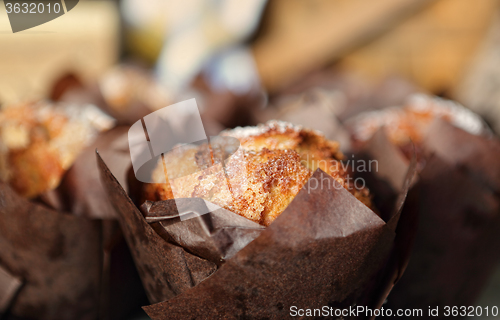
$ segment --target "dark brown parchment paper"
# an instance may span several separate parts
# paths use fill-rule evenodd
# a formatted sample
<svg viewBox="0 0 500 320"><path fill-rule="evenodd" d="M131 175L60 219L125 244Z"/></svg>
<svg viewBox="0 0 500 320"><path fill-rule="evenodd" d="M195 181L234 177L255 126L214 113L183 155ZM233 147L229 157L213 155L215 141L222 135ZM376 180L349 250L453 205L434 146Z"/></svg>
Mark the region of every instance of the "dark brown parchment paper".
<svg viewBox="0 0 500 320"><path fill-rule="evenodd" d="M425 166L419 174L419 180L415 186L419 191L419 199L415 210L419 210L418 232L408 268L388 300L388 306L395 308L420 308L471 305L475 302L498 263L500 256L499 252L500 240L498 233L500 229L500 213L499 180L500 164L498 160L500 144L495 137L472 135L441 120L436 120L432 125L423 143L423 148L428 155Z"/></svg>
<svg viewBox="0 0 500 320"><path fill-rule="evenodd" d="M500 144L496 138L488 135L473 135L437 118L429 128L421 145L425 165L421 169L409 192L408 199L403 211L416 211L418 218L414 222L417 231L413 248L406 271L389 295L386 307L394 309L403 308L421 309L425 310L429 307L473 305L500 258L498 251L500 240L497 233L500 228L500 215L499 180L500 164L498 160ZM405 163L402 153L394 145L386 146L389 142L383 131L379 130L358 152L368 154L377 159L382 154L394 159L399 158L400 165L396 166L392 176L400 176ZM388 156L392 153L399 153L399 156ZM384 150L381 154L376 152Z"/></svg>
<svg viewBox="0 0 500 320"><path fill-rule="evenodd" d="M35 319L95 319L99 316L100 282L101 278L102 256L101 222L91 220L52 210L42 205L34 203L19 196L6 184L0 183L0 265L8 272L22 281L23 285L9 307L10 314L17 317Z"/></svg>
<svg viewBox="0 0 500 320"><path fill-rule="evenodd" d="M367 302L377 308L404 269L405 258L399 255L395 239L401 239L396 234L402 206L416 166L412 165L400 191L386 222L360 202L328 175L318 169L283 213L266 229L242 220L239 215L223 209L213 210L208 214L188 220L180 220L176 215L179 211L174 200L145 204L141 213L111 173L98 153L97 158L103 183L118 214L121 225L151 302L156 304L144 308L153 319L181 318L219 318L223 317L276 318L287 316L292 305L316 307L329 306L336 308L351 306L358 302ZM212 204L198 199L177 199L177 205L189 207ZM321 188L315 187L315 182L331 185ZM250 240L249 244L240 249L241 244ZM239 244L243 234L247 238ZM388 270L380 270L385 265Z"/></svg>
<svg viewBox="0 0 500 320"><path fill-rule="evenodd" d="M108 308L108 274L118 270L109 270L109 261L112 248L120 238L115 212L110 204L99 177L99 172L95 160L95 148L99 147L107 150L102 154L108 162L112 164L115 175L125 182L125 173L130 165L130 158L128 150L127 127L118 127L100 134L92 145L82 151L72 166L65 174L58 188L48 192L34 200L22 199L6 185L1 185L0 204L0 268L10 277L2 277L6 282L0 281L0 313L18 318L41 319L95 319L105 315Z"/></svg>

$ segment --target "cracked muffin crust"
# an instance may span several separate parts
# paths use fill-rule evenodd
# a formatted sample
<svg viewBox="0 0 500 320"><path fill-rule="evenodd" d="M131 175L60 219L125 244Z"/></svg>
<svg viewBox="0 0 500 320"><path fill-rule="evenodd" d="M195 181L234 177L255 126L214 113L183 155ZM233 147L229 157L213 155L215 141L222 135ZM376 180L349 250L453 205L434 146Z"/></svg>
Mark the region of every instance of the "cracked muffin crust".
<svg viewBox="0 0 500 320"><path fill-rule="evenodd" d="M357 189L348 182L348 172L340 162L343 158L337 142L328 140L318 132L283 122L271 121L263 125L227 130L221 133L220 138L229 137L238 139L241 145L235 153L225 160L227 153L223 144L211 144L210 148L206 146L184 146L173 150L164 156L164 164L159 164L152 174L154 181L168 180L169 183L160 183L146 184L144 188L144 200L156 201L177 198L200 197L263 225L268 226L283 212L317 168L326 172L367 206L371 206L370 196L367 188Z"/></svg>

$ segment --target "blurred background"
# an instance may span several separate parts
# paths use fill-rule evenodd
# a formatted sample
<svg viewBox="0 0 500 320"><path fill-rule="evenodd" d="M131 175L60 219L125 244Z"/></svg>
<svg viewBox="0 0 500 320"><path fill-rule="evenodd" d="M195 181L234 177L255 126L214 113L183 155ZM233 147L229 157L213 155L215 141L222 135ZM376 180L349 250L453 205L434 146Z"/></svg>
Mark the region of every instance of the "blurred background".
<svg viewBox="0 0 500 320"><path fill-rule="evenodd" d="M494 0L255 0L154 0L82 1L71 12L40 26L12 34L4 5L0 5L0 105L4 106L28 100L49 99L59 101L90 101L102 107L122 124L130 124L152 111L185 99L195 97L201 110L207 133L215 135L224 128L242 125L253 125L271 118L280 118L306 125L326 119L310 118L299 110L289 117L288 110L297 108L297 101L315 101L333 117L345 118L359 110L375 109L402 104L409 93L422 92L456 100L482 116L498 135L500 131L500 0ZM477 305L497 305L500 300L500 268L479 298ZM131 318L148 318L138 310Z"/></svg>

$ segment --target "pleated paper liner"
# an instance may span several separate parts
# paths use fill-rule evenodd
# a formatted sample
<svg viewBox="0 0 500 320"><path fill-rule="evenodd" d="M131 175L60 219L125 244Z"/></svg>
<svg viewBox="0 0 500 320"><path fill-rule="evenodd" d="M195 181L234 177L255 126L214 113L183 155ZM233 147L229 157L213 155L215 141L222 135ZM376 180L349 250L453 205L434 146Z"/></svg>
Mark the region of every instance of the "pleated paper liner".
<svg viewBox="0 0 500 320"><path fill-rule="evenodd" d="M22 286L22 280L16 277L6 270L0 266L0 314L4 314L8 312L8 310L11 306L14 299Z"/></svg>
<svg viewBox="0 0 500 320"><path fill-rule="evenodd" d="M0 187L1 200L0 209L0 265L8 272L22 281L23 285L16 296L12 298L9 307L3 309L16 317L34 319L95 319L99 314L101 280L102 254L101 221L92 220L53 210L20 197L8 186L2 183Z"/></svg>

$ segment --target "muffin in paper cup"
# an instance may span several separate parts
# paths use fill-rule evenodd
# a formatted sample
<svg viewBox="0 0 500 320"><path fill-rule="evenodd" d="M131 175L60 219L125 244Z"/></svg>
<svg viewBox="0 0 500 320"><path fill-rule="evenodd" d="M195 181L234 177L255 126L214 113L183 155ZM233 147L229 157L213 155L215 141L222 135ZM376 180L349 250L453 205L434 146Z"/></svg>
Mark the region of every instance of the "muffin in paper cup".
<svg viewBox="0 0 500 320"><path fill-rule="evenodd" d="M132 199L118 182L98 153L97 160L101 173L101 178L119 218L120 223L152 305L144 308L154 320L180 317L199 318L243 317L260 318L289 316L291 306L321 308L325 306L330 312L351 306L361 305L375 309L380 307L394 283L404 271L414 225L406 222L415 217L401 215L401 210L415 172L415 165L410 166L400 183L401 187L390 211L376 213L361 201L335 178L320 168L314 170L283 211L267 226L229 210L230 206L213 197L208 200L199 197L177 198L143 203L134 191L141 190L130 186ZM227 166L230 157L217 163ZM279 142L286 144L294 139L284 138ZM369 189L376 199L378 190Z"/></svg>
<svg viewBox="0 0 500 320"><path fill-rule="evenodd" d="M0 275L0 314L6 317L34 319L96 319L101 315L102 300L103 249L107 226L99 219L114 211L104 207L97 209L99 203L107 205L107 201L94 200L91 207L89 199L78 198L76 184L83 190L83 183L88 188L99 188L100 184L98 177L92 181L92 172L96 177L97 167L85 167L87 175L78 177L75 173L89 147L98 140L103 143L118 132L114 130L103 132L114 126L114 120L93 106L39 101L4 107L0 114L2 136L0 140L1 173L0 196ZM108 155L117 153L111 146Z"/></svg>
<svg viewBox="0 0 500 320"><path fill-rule="evenodd" d="M409 162L407 153L409 145L416 145L418 163L418 179L408 193L418 198L412 209L418 211L418 231L407 270L388 298L387 306L395 308L421 308L470 305L474 303L498 262L499 257L497 248L500 240L497 234L500 226L499 171L498 157L500 144L480 117L454 102L422 95L418 95L409 98L405 106L398 108L394 107L360 114L346 121L346 127L351 133L356 152L379 158L382 144L392 151L399 160L400 165L394 167L393 174L386 177L389 184L394 177L402 176Z"/></svg>

